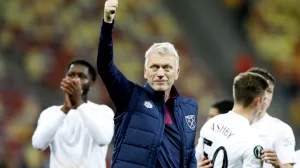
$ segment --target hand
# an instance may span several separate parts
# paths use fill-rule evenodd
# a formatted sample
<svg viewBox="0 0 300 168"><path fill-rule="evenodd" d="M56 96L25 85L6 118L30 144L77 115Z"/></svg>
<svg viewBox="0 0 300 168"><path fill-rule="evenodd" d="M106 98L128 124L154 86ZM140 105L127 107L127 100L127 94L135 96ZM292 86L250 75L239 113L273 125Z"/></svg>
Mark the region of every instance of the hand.
<svg viewBox="0 0 300 168"><path fill-rule="evenodd" d="M270 163L271 164L276 168L282 168L282 166L278 158L277 159L277 155L275 151L275 150L270 149L266 149L262 151L262 157L261 155L262 160L266 162L266 163Z"/></svg>
<svg viewBox="0 0 300 168"><path fill-rule="evenodd" d="M72 79L67 77L68 78L64 78L61 83L61 88L64 92L68 94L73 108L77 108L79 106L84 103L84 102L82 98L82 91L81 87L80 80L76 79Z"/></svg>
<svg viewBox="0 0 300 168"><path fill-rule="evenodd" d="M214 166L211 164L211 160L208 159L204 156L203 156L200 161L198 165L198 168L210 168Z"/></svg>
<svg viewBox="0 0 300 168"><path fill-rule="evenodd" d="M108 0L105 2L104 15L104 21L107 23L112 23L118 6L118 0Z"/></svg>
<svg viewBox="0 0 300 168"><path fill-rule="evenodd" d="M63 111L66 115L70 110L71 108L72 110L72 105L70 100L70 96L66 93L65 94L65 99L62 109L61 107L61 111Z"/></svg>

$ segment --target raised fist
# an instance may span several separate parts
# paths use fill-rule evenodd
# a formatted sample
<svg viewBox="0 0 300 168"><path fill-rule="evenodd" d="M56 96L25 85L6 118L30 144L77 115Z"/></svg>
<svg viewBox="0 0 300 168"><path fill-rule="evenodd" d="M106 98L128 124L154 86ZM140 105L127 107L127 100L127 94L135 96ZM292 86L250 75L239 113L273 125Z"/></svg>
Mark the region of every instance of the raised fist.
<svg viewBox="0 0 300 168"><path fill-rule="evenodd" d="M118 6L118 0L108 0L105 2L104 15L104 21L108 23L112 23Z"/></svg>

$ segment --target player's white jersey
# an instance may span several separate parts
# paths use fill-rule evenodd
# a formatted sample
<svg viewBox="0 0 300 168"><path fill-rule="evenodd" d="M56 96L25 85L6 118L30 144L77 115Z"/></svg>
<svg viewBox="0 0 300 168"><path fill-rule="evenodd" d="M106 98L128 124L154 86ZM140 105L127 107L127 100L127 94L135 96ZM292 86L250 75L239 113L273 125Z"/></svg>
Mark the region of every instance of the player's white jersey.
<svg viewBox="0 0 300 168"><path fill-rule="evenodd" d="M294 168L300 168L300 150L297 150L295 154L295 158L296 164L295 163Z"/></svg>
<svg viewBox="0 0 300 168"><path fill-rule="evenodd" d="M258 121L251 126L254 132L256 132L262 140L266 149L274 149L276 152L278 158L282 164L295 163L294 155L295 151L295 138L292 130L290 126L278 119L270 116L271 115L266 114L263 118ZM274 167L270 164L265 162L264 163L263 167L266 168L270 168Z"/></svg>
<svg viewBox="0 0 300 168"><path fill-rule="evenodd" d="M259 168L262 166L262 162L260 158L263 148L263 144L259 137L254 133L252 131L248 120L244 117L231 111L226 114L222 114L215 117L209 120L202 128L200 132L200 136L196 150L196 157L199 161L203 155L205 155L212 160L214 167L219 168Z"/></svg>

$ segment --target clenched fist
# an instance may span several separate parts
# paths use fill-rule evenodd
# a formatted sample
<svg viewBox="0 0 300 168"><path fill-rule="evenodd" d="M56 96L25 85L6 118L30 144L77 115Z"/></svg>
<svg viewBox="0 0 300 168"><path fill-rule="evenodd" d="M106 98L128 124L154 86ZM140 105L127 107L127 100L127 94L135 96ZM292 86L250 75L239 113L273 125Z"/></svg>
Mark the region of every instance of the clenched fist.
<svg viewBox="0 0 300 168"><path fill-rule="evenodd" d="M118 6L118 0L108 0L105 2L104 17L104 21L108 23L112 23Z"/></svg>

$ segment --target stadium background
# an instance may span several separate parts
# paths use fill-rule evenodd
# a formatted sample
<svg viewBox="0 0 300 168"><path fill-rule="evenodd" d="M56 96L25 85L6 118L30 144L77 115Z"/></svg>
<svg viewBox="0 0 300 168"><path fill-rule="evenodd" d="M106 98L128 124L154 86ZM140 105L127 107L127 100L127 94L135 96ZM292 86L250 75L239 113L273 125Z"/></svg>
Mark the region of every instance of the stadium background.
<svg viewBox="0 0 300 168"><path fill-rule="evenodd" d="M199 103L198 131L204 122L210 104L218 100L231 97L231 93L233 76L253 66L265 67L273 73L277 80L274 99L269 112L292 126L297 142L297 149L300 148L300 33L300 12L299 7L300 1L290 0L259 0L252 2L245 0L200 0L196 1L188 0L184 1L180 0L120 0L116 20L116 27L114 31L116 64L128 78L144 85L143 70L144 53L153 42L169 41L175 44L181 58L181 74L179 80L176 84L180 94L195 98ZM0 167L23 168L34 168L47 167L49 155L49 151L42 153L32 148L31 139L40 112L49 106L62 103L63 97L59 88L59 84L64 75L66 66L69 61L76 58L86 59L95 64L97 51L97 45L103 12L104 0L53 0L49 1L27 0L2 0L0 4L0 129ZM97 83L90 94L90 99L98 103L113 106L99 77ZM111 146L108 153L108 162L111 157Z"/></svg>

